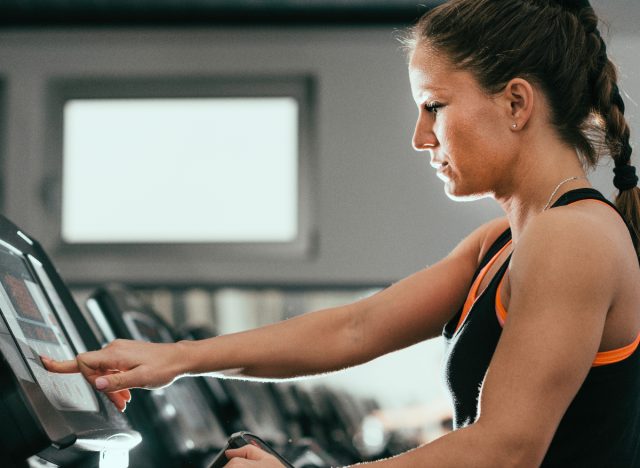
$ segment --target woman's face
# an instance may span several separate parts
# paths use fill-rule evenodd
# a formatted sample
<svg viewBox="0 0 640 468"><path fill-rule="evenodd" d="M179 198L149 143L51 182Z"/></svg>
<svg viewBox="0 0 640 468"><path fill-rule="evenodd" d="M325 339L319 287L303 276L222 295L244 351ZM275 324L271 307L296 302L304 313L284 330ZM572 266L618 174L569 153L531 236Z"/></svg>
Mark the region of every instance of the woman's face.
<svg viewBox="0 0 640 468"><path fill-rule="evenodd" d="M413 141L414 148L418 151L428 151L431 164L436 169L438 177L444 181L446 194L455 199L474 199L496 193L503 178L510 166L509 161L513 148L509 147L511 128L508 104L498 96L490 96L481 90L476 80L470 72L455 69L445 57L420 43L412 55L409 68L412 93L419 110Z"/></svg>

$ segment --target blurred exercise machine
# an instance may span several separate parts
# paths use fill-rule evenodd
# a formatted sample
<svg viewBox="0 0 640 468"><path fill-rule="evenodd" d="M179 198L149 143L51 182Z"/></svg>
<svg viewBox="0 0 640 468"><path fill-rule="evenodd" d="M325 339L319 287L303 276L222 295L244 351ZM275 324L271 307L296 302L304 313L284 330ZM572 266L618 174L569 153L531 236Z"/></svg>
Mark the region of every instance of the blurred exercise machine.
<svg viewBox="0 0 640 468"><path fill-rule="evenodd" d="M177 380L197 380L202 382L201 388L207 389L211 408L222 421L227 432L248 431L259 436L296 466L317 466L344 465L397 454L393 449L407 449L416 446L414 441L392 434L383 433L384 429L375 425L364 425L366 418L379 406L371 399L357 398L346 392L319 385L308 387L288 382L279 383L251 381L229 378L204 377ZM136 292L122 285L109 285L96 290L86 304L97 322L132 322L131 317L147 317L147 323L162 324L162 333L159 328L149 334L163 333L166 340L187 339L208 339L217 334L210 326L184 327L179 333L163 320ZM132 333L116 332L111 338L132 338Z"/></svg>
<svg viewBox="0 0 640 468"><path fill-rule="evenodd" d="M194 395L196 388L200 394L199 398L206 394L209 406L208 410L211 416L217 415L227 432L248 431L257 434L277 450L297 468L308 467L324 467L336 464L334 459L312 440L294 438L295 434L288 431L289 426L295 429L295 425L288 426L272 390L273 384L207 377L193 377L180 379L162 390L170 393L175 385L192 385ZM110 285L97 289L87 301L87 308L101 329L107 330L107 341L117 338L138 339L160 342L173 342L180 338L170 325L160 318L158 314L133 291L121 285ZM193 330L182 338L206 338L207 332ZM138 428L146 440L147 428L142 424L134 423L134 427ZM147 391L137 391L134 399L146 397ZM216 437L216 442L220 444L220 437ZM142 419L149 418L149 415L143 415ZM201 408L202 413L208 409ZM226 444L226 437L222 442Z"/></svg>
<svg viewBox="0 0 640 468"><path fill-rule="evenodd" d="M226 444L228 432L217 414L222 405L213 405L213 401L208 398L202 380L197 378L183 378L162 389L150 390L132 389L132 399L126 411L132 424L142 435L139 466L168 467L207 467L210 458ZM133 294L122 288L106 287L96 290L87 303L87 308L102 335L103 345L117 338L132 339L158 343L170 343L177 340L172 328Z"/></svg>

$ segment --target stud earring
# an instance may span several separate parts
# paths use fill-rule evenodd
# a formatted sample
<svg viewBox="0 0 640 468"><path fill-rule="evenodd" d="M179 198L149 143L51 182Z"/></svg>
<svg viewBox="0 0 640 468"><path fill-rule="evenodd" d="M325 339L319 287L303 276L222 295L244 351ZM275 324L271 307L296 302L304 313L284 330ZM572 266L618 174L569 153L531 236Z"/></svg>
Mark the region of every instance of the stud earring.
<svg viewBox="0 0 640 468"><path fill-rule="evenodd" d="M514 123L510 126L514 129L518 128L517 127L517 123Z"/></svg>

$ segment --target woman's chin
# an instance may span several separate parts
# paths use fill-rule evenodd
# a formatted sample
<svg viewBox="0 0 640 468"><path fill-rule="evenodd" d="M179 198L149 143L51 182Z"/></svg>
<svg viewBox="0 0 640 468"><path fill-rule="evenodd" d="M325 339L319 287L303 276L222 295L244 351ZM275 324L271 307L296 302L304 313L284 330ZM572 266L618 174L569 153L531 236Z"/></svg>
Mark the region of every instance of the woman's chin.
<svg viewBox="0 0 640 468"><path fill-rule="evenodd" d="M468 202L473 201L484 198L488 196L487 194L480 193L464 190L460 187L457 187L456 184L449 180L445 182L444 186L444 190L447 197L454 201L459 202Z"/></svg>

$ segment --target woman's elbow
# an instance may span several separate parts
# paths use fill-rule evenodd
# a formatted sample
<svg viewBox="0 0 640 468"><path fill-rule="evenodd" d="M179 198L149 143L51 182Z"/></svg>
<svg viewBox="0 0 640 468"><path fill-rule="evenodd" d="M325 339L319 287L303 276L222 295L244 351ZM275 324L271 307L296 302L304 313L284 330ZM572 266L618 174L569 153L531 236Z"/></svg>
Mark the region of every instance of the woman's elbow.
<svg viewBox="0 0 640 468"><path fill-rule="evenodd" d="M500 458L498 466L502 467L525 468L538 468L542 463L546 453L547 445L537 437L529 435L519 436L520 437L511 435L506 437L498 451Z"/></svg>
<svg viewBox="0 0 640 468"><path fill-rule="evenodd" d="M545 437L529 428L519 431L506 431L504 427L500 431L491 430L484 428L483 432L487 437L489 443L484 446L488 448L487 456L492 460L487 466L493 466L503 468L537 468L542 464L548 448L549 442ZM475 425L483 425L478 421Z"/></svg>

